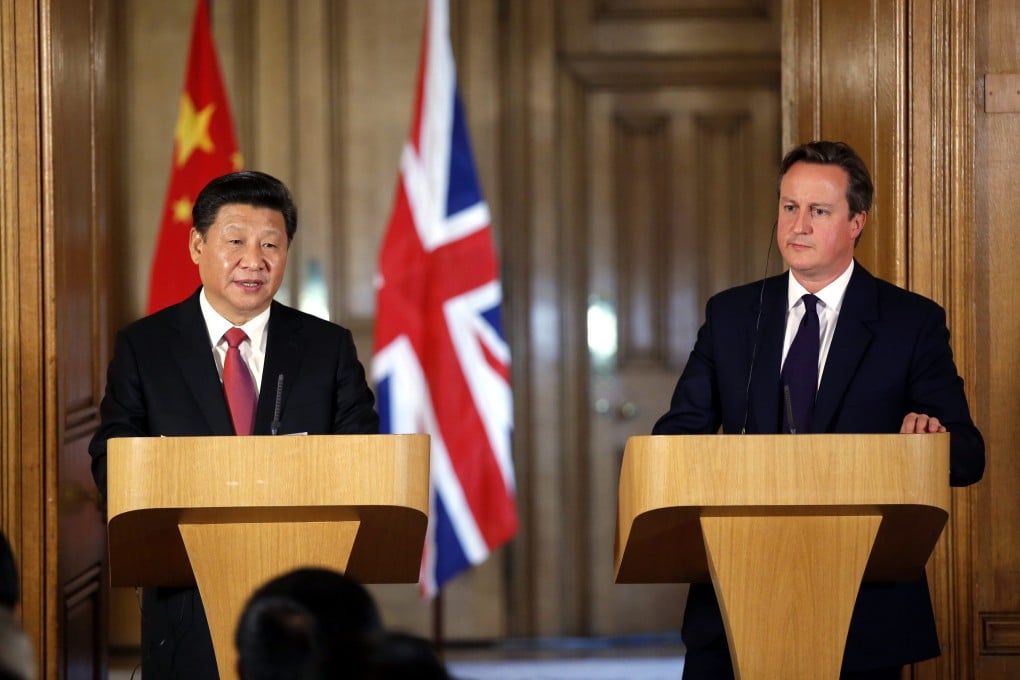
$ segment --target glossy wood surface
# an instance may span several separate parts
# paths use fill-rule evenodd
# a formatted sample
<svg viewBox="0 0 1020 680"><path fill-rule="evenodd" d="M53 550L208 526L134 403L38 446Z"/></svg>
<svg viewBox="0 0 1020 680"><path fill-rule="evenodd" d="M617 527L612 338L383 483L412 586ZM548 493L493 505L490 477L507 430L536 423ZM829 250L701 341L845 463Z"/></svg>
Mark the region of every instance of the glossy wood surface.
<svg viewBox="0 0 1020 680"><path fill-rule="evenodd" d="M198 585L209 622L221 677L233 677L237 660L233 640L238 618L253 590L272 578L299 567L317 566L339 570L363 582L417 582L428 515L429 490L429 438L425 435L320 435L269 437L171 437L111 439L108 460L110 566L113 585L152 586Z"/></svg>
<svg viewBox="0 0 1020 680"><path fill-rule="evenodd" d="M640 436L629 439L620 478L616 556L616 582L712 582L718 595L738 678L749 680L772 678L838 678L853 606L862 580L887 581L920 577L947 518L949 506L949 435L936 435L770 435Z"/></svg>

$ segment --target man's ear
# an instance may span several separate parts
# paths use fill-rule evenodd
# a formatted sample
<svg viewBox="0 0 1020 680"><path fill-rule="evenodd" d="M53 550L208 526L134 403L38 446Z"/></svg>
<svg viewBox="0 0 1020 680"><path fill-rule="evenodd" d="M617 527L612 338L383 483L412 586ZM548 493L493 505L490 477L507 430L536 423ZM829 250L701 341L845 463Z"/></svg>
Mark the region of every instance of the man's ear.
<svg viewBox="0 0 1020 680"><path fill-rule="evenodd" d="M851 230L850 237L854 239L858 238L862 232L867 218L867 211L860 211L851 216L850 222L851 224Z"/></svg>
<svg viewBox="0 0 1020 680"><path fill-rule="evenodd" d="M193 263L197 264L205 244L205 239L201 233L196 229L192 228L189 235L189 250Z"/></svg>

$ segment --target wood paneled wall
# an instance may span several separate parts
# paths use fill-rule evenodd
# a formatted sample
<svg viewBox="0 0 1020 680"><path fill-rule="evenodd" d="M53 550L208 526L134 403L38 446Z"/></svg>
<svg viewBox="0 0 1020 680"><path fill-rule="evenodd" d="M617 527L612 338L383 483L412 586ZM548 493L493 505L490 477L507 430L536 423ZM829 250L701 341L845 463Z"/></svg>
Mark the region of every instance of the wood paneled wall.
<svg viewBox="0 0 1020 680"><path fill-rule="evenodd" d="M951 525L930 567L944 656L914 669L914 677L1004 679L1020 675L1020 506L1016 463L1019 329L1010 305L1020 285L1014 258L1020 116L983 111L983 74L1020 72L1020 10L1012 0L866 0L614 1L453 0L454 47L484 191L491 205L503 264L507 326L514 352L515 444L523 532L513 544L447 592L448 638L597 633L632 624L602 569L610 556L598 531L612 505L614 454L593 453L591 441L644 431L669 396L638 373L652 406L640 406L591 370L585 311L608 265L616 269L618 352L628 366L664 365L679 370L706 293L760 266L750 236L714 225L754 222L774 188L771 168L726 175L741 150L762 136L769 106L783 103L771 154L809 137L843 137L863 153L877 177L877 202L858 253L866 267L944 303L974 414L988 442L988 472L979 486L955 492ZM86 11L70 2L0 2L0 145L3 149L0 215L0 386L0 519L17 552L24 577L24 617L48 676L58 674L61 650L90 635L64 614L94 612L89 567L70 554L61 562L57 526L90 503L82 483L81 446L92 423L107 330L141 315L158 215L167 178L193 3L125 2L88 5L92 38L49 44L52 26ZM365 361L370 356L375 258L392 199L399 153L408 128L423 9L419 0L303 0L287 5L270 0L213 2L214 29L246 164L280 175L296 192L303 218L286 293L295 301L312 286L317 265L332 317L354 329ZM428 634L429 612L411 586L378 590L390 624ZM685 192L700 198L724 181L754 197L741 209L712 202L687 214ZM82 74L62 58L89 64L91 96L71 87L65 113L51 99L60 78ZM670 271L670 245L682 233L713 268ZM782 97L768 104L769 79L781 64L764 40L781 26ZM723 84L706 111L679 94ZM684 313L647 316L633 301L648 300ZM121 113L106 145L102 123L107 105ZM88 196L71 180L80 169L92 178ZM677 276L665 298L652 285L666 276ZM105 224L114 236L108 252L117 265L103 261ZM89 350L60 358L84 334ZM617 241L621 224L634 225L633 241ZM60 121L85 108L94 122ZM105 86L106 67L115 68L116 89ZM676 172L701 184L672 186ZM112 211L101 194L117 186ZM616 420L602 418L600 395Z"/></svg>
<svg viewBox="0 0 1020 680"><path fill-rule="evenodd" d="M989 113L985 109L986 74L1020 74L1020 7L1012 0L980 0L973 5L960 3L974 13L975 31L970 50L949 45L947 58L964 59L964 66L974 72L960 98L968 100L975 115L973 143L966 130L946 141L954 147L973 144L973 182L959 200L973 206L972 222L957 227L966 235L963 243L953 240L953 250L965 245L973 255L972 270L977 281L972 296L958 303L974 317L975 344L969 358L976 367L975 383L978 415L989 448L986 478L976 490L970 525L973 593L967 608L973 622L972 639L976 654L972 668L974 678L1020 678L1020 492L1020 465L1015 452L1020 438L1020 321L1014 312L1020 293L1020 269L1015 261L1020 250L1016 217L1020 209L1020 111ZM974 55L972 63L967 63L969 53Z"/></svg>
<svg viewBox="0 0 1020 680"><path fill-rule="evenodd" d="M43 275L45 254L43 166L46 158L43 148L39 26L41 20L37 3L0 3L0 110L0 145L2 149L0 219L0 328L3 337L0 352L0 481L0 526L10 540L22 578L22 609L25 628L36 646L39 669L45 668L43 657L46 647L57 644L47 615L53 592L51 566L47 561L47 528L53 518L46 500L48 487L43 453L50 438L46 423L50 394L47 388L46 309Z"/></svg>
<svg viewBox="0 0 1020 680"><path fill-rule="evenodd" d="M857 255L882 276L935 299L946 308L957 365L964 378L973 414L986 439L988 463L984 481L970 488L954 490L950 523L928 568L944 655L914 668L915 678L1005 678L1020 675L1020 543L1016 540L1020 509L1015 490L1020 472L1009 453L1017 439L1016 414L1018 334L1013 314L1001 314L1017 290L1015 216L1020 194L1016 191L1018 112L987 114L983 109L984 74L1020 72L1016 49L1020 9L1013 2L972 2L951 0L843 3L836 0L786 0L784 15L784 133L789 142L810 137L842 137L859 149L875 172L876 204ZM1005 297L989 304L989 291L1001 291Z"/></svg>
<svg viewBox="0 0 1020 680"><path fill-rule="evenodd" d="M107 232L110 222L110 112L107 86L110 16L104 0L54 0L36 3L4 3L0 14L3 67L3 220L0 231L3 247L2 286L3 359L0 434L2 441L2 526L12 539L22 578L24 623L36 647L40 677L93 678L106 674L106 547L101 505L91 477L86 446L96 426L107 358Z"/></svg>
<svg viewBox="0 0 1020 680"><path fill-rule="evenodd" d="M668 404L672 389L694 341L707 297L718 289L762 276L775 212L775 169L779 154L779 2L544 3L508 3L509 70L505 85L510 140L505 163L512 184L505 186L503 223L515 225L506 260L514 304L527 305L514 316L515 387L522 400L516 413L516 459L527 521L514 550L513 573L520 630L527 635L646 633L678 630L685 594L680 586L614 586L612 564L616 487L621 455L627 435L647 433Z"/></svg>

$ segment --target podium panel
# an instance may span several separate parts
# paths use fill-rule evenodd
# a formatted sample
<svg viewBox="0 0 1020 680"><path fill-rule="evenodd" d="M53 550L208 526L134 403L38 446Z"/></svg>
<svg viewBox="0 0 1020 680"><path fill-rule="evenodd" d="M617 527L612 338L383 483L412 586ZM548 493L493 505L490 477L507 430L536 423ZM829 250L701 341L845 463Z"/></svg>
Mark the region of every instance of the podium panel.
<svg viewBox="0 0 1020 680"><path fill-rule="evenodd" d="M699 435L630 437L620 475L615 560L617 583L712 582L720 603L737 677L746 680L774 677L837 680L850 619L860 582L919 579L947 519L950 501L948 433L921 435Z"/></svg>
<svg viewBox="0 0 1020 680"><path fill-rule="evenodd" d="M111 583L115 586L199 586L222 679L236 676L236 655L233 642L235 626L248 596L263 583L296 567L317 566L341 571L364 583L417 582L428 516L429 484L429 437L425 435L315 435L295 436L121 438L108 441L108 521Z"/></svg>

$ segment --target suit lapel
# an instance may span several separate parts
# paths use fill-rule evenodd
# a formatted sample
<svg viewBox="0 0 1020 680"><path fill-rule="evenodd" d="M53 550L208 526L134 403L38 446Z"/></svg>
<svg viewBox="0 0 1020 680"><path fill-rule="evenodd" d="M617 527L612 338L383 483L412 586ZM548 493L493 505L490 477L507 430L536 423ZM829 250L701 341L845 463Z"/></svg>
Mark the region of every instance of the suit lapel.
<svg viewBox="0 0 1020 680"><path fill-rule="evenodd" d="M753 433L776 433L779 423L780 410L779 371L785 328L788 273L766 279L763 293L760 326L758 330L758 348L753 369L750 400L754 410L754 417L749 431ZM756 319L758 312L756 299L754 312Z"/></svg>
<svg viewBox="0 0 1020 680"><path fill-rule="evenodd" d="M173 357L192 393L213 435L233 434L233 428L211 349L206 325L199 306L198 292L178 307L173 330L177 335L177 341L171 343Z"/></svg>
<svg viewBox="0 0 1020 680"><path fill-rule="evenodd" d="M855 267L844 297L832 342L826 360L816 400L811 431L815 433L827 432L847 388L873 337L869 324L878 318L877 288L874 277L856 262Z"/></svg>
<svg viewBox="0 0 1020 680"><path fill-rule="evenodd" d="M282 386L280 390L280 405L281 413L294 386L304 351L304 340L301 334L301 318L289 308L273 301L268 326L266 358L256 415L255 434L270 434L275 409L279 380L283 376Z"/></svg>

